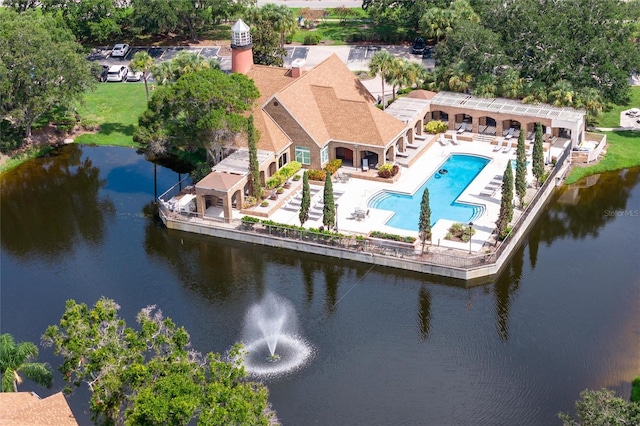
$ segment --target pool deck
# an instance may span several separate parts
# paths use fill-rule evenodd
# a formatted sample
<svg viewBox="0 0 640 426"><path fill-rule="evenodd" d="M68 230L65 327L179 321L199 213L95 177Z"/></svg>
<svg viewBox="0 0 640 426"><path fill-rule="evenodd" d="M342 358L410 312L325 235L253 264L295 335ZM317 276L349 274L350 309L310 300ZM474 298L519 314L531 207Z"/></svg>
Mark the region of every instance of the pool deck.
<svg viewBox="0 0 640 426"><path fill-rule="evenodd" d="M366 235L372 230L390 233L417 237L419 232L390 227L385 224L393 212L367 207L367 204L373 195L383 190L390 190L412 194L430 177L451 154L465 154L482 156L491 160L461 194L456 201L483 206L482 214L473 220L473 227L476 231L470 244L451 241L444 239L453 221L442 219L435 223L432 229L432 244L439 247L458 249L477 253L490 239L499 213L501 192L499 188L490 196L479 195L495 176L503 174L508 162L515 158L515 147L508 153L493 150L495 146L487 142L474 142L460 141L459 145L442 146L436 143L423 150L410 167L401 167L399 179L393 183L380 182L353 177L346 182L333 182L334 191L344 192L335 202L338 206L337 224L339 232ZM279 223L299 225L298 212L280 208L270 215L269 219ZM352 214L358 208L370 213L362 220L353 219ZM322 225L322 218L314 221L309 219L304 226L318 228ZM355 175L359 173L356 169L343 168L338 173ZM531 166L528 165L528 182L532 182ZM514 213L514 221L519 213L516 209ZM322 190L315 197L322 198ZM552 147L552 156L555 149L561 149ZM243 216L239 214L238 219Z"/></svg>

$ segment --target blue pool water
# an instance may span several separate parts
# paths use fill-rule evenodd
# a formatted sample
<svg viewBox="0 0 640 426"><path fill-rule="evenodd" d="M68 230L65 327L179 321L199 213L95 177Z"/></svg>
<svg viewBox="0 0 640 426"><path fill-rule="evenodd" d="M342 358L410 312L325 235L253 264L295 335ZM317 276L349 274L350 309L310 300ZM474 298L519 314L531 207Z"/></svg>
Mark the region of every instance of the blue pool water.
<svg viewBox="0 0 640 426"><path fill-rule="evenodd" d="M455 201L465 189L488 163L490 159L469 155L451 155L425 183L412 195L401 194L393 191L384 191L375 196L369 203L369 207L393 211L393 215L386 224L392 227L407 230L417 231L420 211L420 205L425 187L429 190L432 226L440 219L446 219L466 223L480 213L482 207L468 204L459 203ZM448 170L446 174L439 174L440 169Z"/></svg>

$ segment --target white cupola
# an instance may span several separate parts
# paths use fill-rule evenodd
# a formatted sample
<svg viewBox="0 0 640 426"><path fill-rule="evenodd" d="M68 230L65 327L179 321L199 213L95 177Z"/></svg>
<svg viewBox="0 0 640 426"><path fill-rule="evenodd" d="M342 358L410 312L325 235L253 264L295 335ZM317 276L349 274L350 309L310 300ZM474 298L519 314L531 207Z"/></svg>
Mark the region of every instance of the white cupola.
<svg viewBox="0 0 640 426"><path fill-rule="evenodd" d="M231 48L235 47L239 48L251 46L252 40L249 26L240 19L232 26Z"/></svg>

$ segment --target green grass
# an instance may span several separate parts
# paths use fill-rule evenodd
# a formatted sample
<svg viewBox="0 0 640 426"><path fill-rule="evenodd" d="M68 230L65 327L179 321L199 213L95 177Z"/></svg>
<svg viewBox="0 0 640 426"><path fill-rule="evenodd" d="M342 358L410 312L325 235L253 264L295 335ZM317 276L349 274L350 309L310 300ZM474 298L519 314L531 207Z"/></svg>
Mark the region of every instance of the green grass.
<svg viewBox="0 0 640 426"><path fill-rule="evenodd" d="M354 34L372 33L373 31L367 28L367 25L360 22L350 22L340 23L336 21L321 22L314 30L301 29L297 30L292 39L293 42L303 43L304 39L307 34L319 34L322 40L329 40L333 42L332 45L343 45L345 42L350 40Z"/></svg>
<svg viewBox="0 0 640 426"><path fill-rule="evenodd" d="M603 113L598 119L598 127L605 128L615 128L619 127L620 123L620 113L625 110L629 109L633 107L640 107L640 86L633 86L631 89L631 98L629 103L624 105L615 105L608 111Z"/></svg>
<svg viewBox="0 0 640 426"><path fill-rule="evenodd" d="M640 166L640 131L628 131L620 131L606 132L608 145L606 155L599 163L589 166L578 166L573 169L565 181L566 184L572 184L587 176L604 172L618 170L633 167Z"/></svg>
<svg viewBox="0 0 640 426"><path fill-rule="evenodd" d="M144 83L100 83L95 91L86 93L84 97L84 104L77 109L82 121L100 125L100 132L93 134L83 134L76 139L76 143L104 145L129 146L137 146L132 137L137 126L138 118L146 108L146 99Z"/></svg>
<svg viewBox="0 0 640 426"><path fill-rule="evenodd" d="M49 146L45 146L40 148L31 148L19 154L9 158L2 164L0 166L0 174L6 172L31 159L37 158L42 156L51 151L53 148Z"/></svg>

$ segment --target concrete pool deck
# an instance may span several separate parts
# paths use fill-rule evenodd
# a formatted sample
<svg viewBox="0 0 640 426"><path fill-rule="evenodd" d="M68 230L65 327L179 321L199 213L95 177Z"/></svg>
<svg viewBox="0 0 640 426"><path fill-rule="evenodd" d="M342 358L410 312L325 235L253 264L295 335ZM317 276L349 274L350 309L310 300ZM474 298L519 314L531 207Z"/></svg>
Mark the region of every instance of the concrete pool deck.
<svg viewBox="0 0 640 426"><path fill-rule="evenodd" d="M399 179L395 183L390 183L354 178L349 179L347 183L333 182L334 192L343 192L335 201L337 205L337 225L340 233L367 235L372 230L395 234L417 237L419 232L390 227L385 224L392 215L391 211L367 207L371 197L383 190L392 190L396 192L414 194L451 154L465 154L481 156L491 160L458 198L458 202L482 206L482 211L479 217L473 219L474 234L470 244L451 241L444 239L453 221L441 218L432 228L432 245L450 249L469 250L473 253L479 252L491 238L499 212L501 193L499 188L490 196L479 195L496 175L502 175L508 162L515 159L515 147L508 153L494 150L495 146L487 142L474 142L460 141L459 145L450 145L431 144L410 167L401 167ZM281 207L270 215L269 219L282 224L300 225L297 211L287 210ZM353 219L352 214L358 208L370 213L362 220ZM321 217L316 220L310 220L305 223L305 227L320 228L322 221ZM311 207L322 198L322 188L311 201ZM356 169L344 168L338 172L345 174L355 173ZM561 151L561 147L551 147L551 155L558 155ZM529 163L527 181L532 182L531 166ZM245 215L234 211L234 219L239 219ZM514 209L514 222L521 211Z"/></svg>

